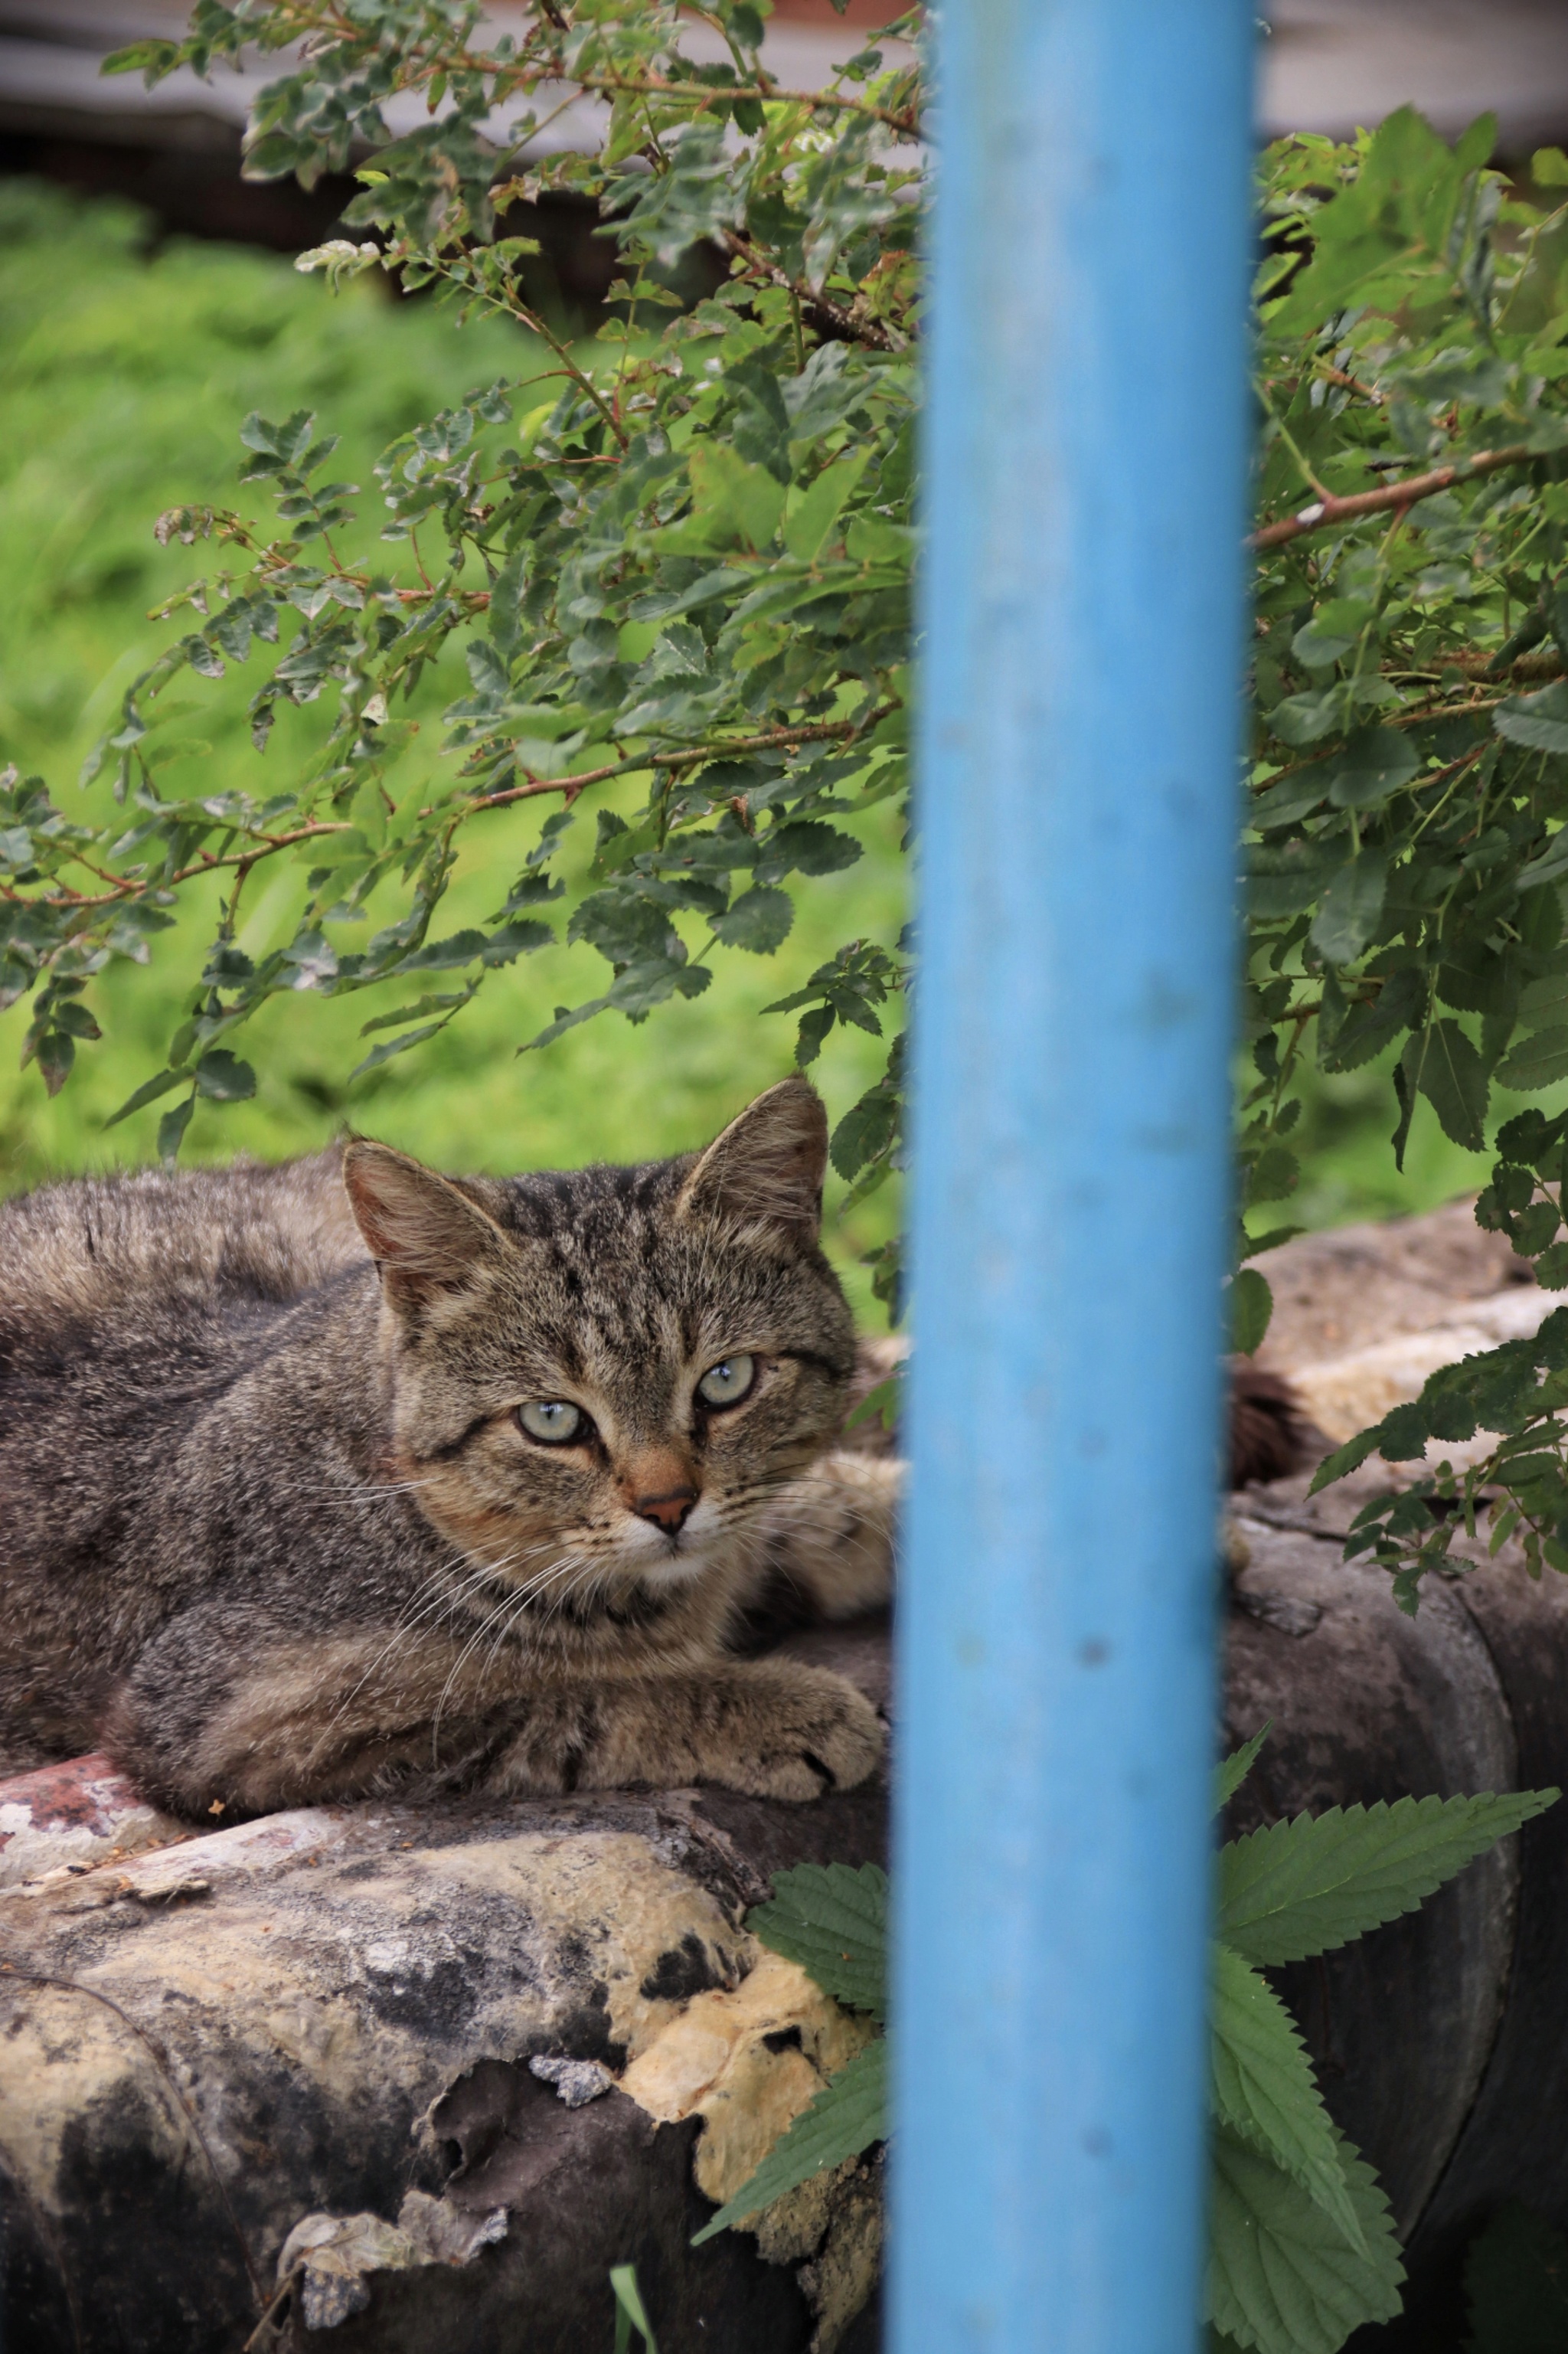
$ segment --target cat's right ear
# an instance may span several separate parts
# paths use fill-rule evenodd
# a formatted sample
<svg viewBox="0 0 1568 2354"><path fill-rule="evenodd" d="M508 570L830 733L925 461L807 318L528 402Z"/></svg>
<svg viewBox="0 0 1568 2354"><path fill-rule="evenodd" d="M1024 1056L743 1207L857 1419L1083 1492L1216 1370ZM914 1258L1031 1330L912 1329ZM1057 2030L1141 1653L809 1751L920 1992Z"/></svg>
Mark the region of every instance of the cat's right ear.
<svg viewBox="0 0 1568 2354"><path fill-rule="evenodd" d="M388 1297L397 1304L420 1304L439 1293L464 1289L484 1262L504 1249L503 1236L490 1216L457 1186L417 1161L379 1143L355 1139L345 1149L342 1172L351 1207L368 1250L380 1269Z"/></svg>
<svg viewBox="0 0 1568 2354"><path fill-rule="evenodd" d="M743 1112L695 1161L676 1204L678 1217L711 1217L808 1246L815 1242L821 1223L822 1188L828 1155L828 1129L825 1109L813 1087L796 1075L767 1090Z"/></svg>

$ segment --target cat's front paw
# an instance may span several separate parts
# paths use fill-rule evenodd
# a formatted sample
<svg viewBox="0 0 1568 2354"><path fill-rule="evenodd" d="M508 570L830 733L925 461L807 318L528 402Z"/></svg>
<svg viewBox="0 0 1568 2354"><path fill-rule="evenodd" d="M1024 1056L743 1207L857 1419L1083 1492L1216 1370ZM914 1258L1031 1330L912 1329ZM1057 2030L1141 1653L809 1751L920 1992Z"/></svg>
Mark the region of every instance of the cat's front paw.
<svg viewBox="0 0 1568 2354"><path fill-rule="evenodd" d="M854 1686L838 1674L787 1661L758 1662L738 1683L722 1755L712 1761L707 1778L749 1794L795 1801L813 1800L831 1789L853 1787L874 1772L885 1747L885 1729L874 1708Z"/></svg>

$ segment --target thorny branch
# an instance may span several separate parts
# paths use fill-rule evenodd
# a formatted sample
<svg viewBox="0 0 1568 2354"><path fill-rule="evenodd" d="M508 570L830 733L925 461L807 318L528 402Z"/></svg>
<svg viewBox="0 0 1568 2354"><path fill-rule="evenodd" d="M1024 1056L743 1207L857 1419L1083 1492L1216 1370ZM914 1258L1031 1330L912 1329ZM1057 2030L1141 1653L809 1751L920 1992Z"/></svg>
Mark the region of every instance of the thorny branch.
<svg viewBox="0 0 1568 2354"><path fill-rule="evenodd" d="M897 332L811 288L808 281L792 277L782 266L758 254L751 240L742 234L730 230L724 231L724 243L730 253L743 262L748 273L758 276L794 296L804 311L829 326L837 334L889 354L900 354L908 348L906 339Z"/></svg>
<svg viewBox="0 0 1568 2354"><path fill-rule="evenodd" d="M1287 544L1307 533L1324 530L1364 515L1395 512L1468 480L1478 478L1506 467L1530 462L1542 453L1523 444L1495 451L1487 451L1384 489L1344 496L1330 496L1312 504L1288 517L1265 526L1252 535L1246 545L1256 553Z"/></svg>

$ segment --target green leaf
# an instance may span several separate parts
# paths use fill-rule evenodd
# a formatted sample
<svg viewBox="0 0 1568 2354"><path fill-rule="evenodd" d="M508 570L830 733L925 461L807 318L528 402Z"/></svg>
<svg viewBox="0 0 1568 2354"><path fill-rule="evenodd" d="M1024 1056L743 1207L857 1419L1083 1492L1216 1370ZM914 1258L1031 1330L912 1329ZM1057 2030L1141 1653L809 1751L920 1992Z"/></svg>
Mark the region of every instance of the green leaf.
<svg viewBox="0 0 1568 2354"><path fill-rule="evenodd" d="M1445 1017L1435 1023L1425 1039L1417 1080L1420 1092L1429 1099L1446 1134L1457 1144L1474 1152L1485 1149L1484 1125L1489 1096L1487 1069L1478 1052L1457 1022Z"/></svg>
<svg viewBox="0 0 1568 2354"><path fill-rule="evenodd" d="M771 883L796 870L811 876L841 871L860 859L863 846L853 837L819 820L790 820L774 826L758 844L757 874L760 882Z"/></svg>
<svg viewBox="0 0 1568 2354"><path fill-rule="evenodd" d="M1271 1729L1272 1719L1268 1719L1241 1748L1232 1754L1215 1769L1213 1811L1217 1814L1223 1810L1250 1771Z"/></svg>
<svg viewBox="0 0 1568 2354"><path fill-rule="evenodd" d="M226 1049L214 1048L202 1055L196 1066L196 1085L199 1092L207 1098L225 1102L249 1099L256 1094L256 1077L253 1068Z"/></svg>
<svg viewBox="0 0 1568 2354"><path fill-rule="evenodd" d="M1554 1790L1401 1800L1293 1818L1226 1844L1221 1854L1220 1935L1248 1960L1269 1967L1328 1951L1400 1914L1417 1909L1425 1897L1497 1842L1556 1802Z"/></svg>
<svg viewBox="0 0 1568 2354"><path fill-rule="evenodd" d="M846 1180L853 1180L868 1164L891 1147L898 1132L901 1114L900 1097L885 1081L878 1081L853 1104L834 1129L829 1150L833 1169Z"/></svg>
<svg viewBox="0 0 1568 2354"><path fill-rule="evenodd" d="M157 1149L160 1160L166 1166L172 1167L177 1160L179 1149L194 1111L195 1091L160 1120L157 1135Z"/></svg>
<svg viewBox="0 0 1568 2354"><path fill-rule="evenodd" d="M773 953L788 936L794 921L794 907L788 894L775 886L756 886L740 896L726 913L710 918L711 930L727 945L759 954Z"/></svg>
<svg viewBox="0 0 1568 2354"><path fill-rule="evenodd" d="M62 1029L51 1027L37 1036L34 1049L48 1096L53 1098L64 1085L74 1065L75 1044L70 1035Z"/></svg>
<svg viewBox="0 0 1568 2354"><path fill-rule="evenodd" d="M1351 708L1343 681L1288 697L1277 704L1268 715L1268 728L1282 741L1298 748L1317 741L1346 726Z"/></svg>
<svg viewBox="0 0 1568 2354"><path fill-rule="evenodd" d="M1392 727L1372 726L1357 730L1347 740L1341 751L1320 765L1330 771L1329 797L1336 807L1359 810L1377 806L1419 773L1421 762L1406 734Z"/></svg>
<svg viewBox="0 0 1568 2354"><path fill-rule="evenodd" d="M1349 2244L1338 2226L1285 2170L1223 2127L1214 2137L1206 2318L1238 2345L1266 2354L1334 2354L1354 2329L1367 2322L1391 2319L1400 2311L1404 2269L1387 2204L1371 2168L1340 2136L1334 2136L1351 2199L1361 2225L1366 2253Z"/></svg>
<svg viewBox="0 0 1568 2354"><path fill-rule="evenodd" d="M350 1083L429 1040L445 1028L450 1018L450 1014L440 1020L425 1023L393 1039L382 1041L352 1069L349 1075ZM460 997L460 1002L466 1002L466 997Z"/></svg>
<svg viewBox="0 0 1568 2354"><path fill-rule="evenodd" d="M874 1385L847 1417L843 1426L846 1433L875 1418L880 1419L885 1431L895 1430L899 1416L904 1374L900 1372Z"/></svg>
<svg viewBox="0 0 1568 2354"><path fill-rule="evenodd" d="M179 45L174 41L152 38L138 41L111 53L101 60L100 71L106 75L141 70L149 88L175 67L179 59Z"/></svg>
<svg viewBox="0 0 1568 2354"><path fill-rule="evenodd" d="M755 550L764 548L772 541L784 508L786 489L766 467L747 463L724 443L715 441L703 443L693 451L689 468L694 504L694 521L711 546L723 546L737 539Z"/></svg>
<svg viewBox="0 0 1568 2354"><path fill-rule="evenodd" d="M1267 1280L1257 1269L1244 1266L1234 1276L1232 1286L1232 1347L1243 1355L1252 1355L1265 1338L1272 1314L1273 1294Z"/></svg>
<svg viewBox="0 0 1568 2354"><path fill-rule="evenodd" d="M468 1003L474 992L471 987L461 991L426 994L418 1000L366 1021L360 1027L359 1034L363 1036L431 1014L447 1013Z"/></svg>
<svg viewBox="0 0 1568 2354"><path fill-rule="evenodd" d="M1310 938L1321 956L1332 965L1351 963L1368 946L1377 931L1383 913L1387 876L1386 861L1383 851L1370 846L1344 863L1334 875L1311 927Z"/></svg>
<svg viewBox="0 0 1568 2354"><path fill-rule="evenodd" d="M1538 1031L1520 1043L1498 1066L1495 1076L1500 1086L1520 1092L1539 1092L1568 1076L1568 1023Z"/></svg>
<svg viewBox="0 0 1568 2354"><path fill-rule="evenodd" d="M693 2238L691 2245L700 2245L723 2230L757 2213L801 2183L886 2137L887 2126L887 2042L879 2036L840 2070L776 2142L746 2184Z"/></svg>
<svg viewBox="0 0 1568 2354"><path fill-rule="evenodd" d="M614 2354L629 2354L631 2333L634 2328L641 2338L647 2354L658 2354L657 2345L642 2302L634 2264L613 2267L609 2275L617 2307Z"/></svg>
<svg viewBox="0 0 1568 2354"><path fill-rule="evenodd" d="M1415 968L1405 965L1387 976L1372 1004L1355 1004L1331 1040L1324 1038L1319 1024L1319 1057L1325 1067L1338 1071L1358 1067L1382 1052L1403 1029L1412 1028L1424 1021L1426 1001L1422 974Z"/></svg>
<svg viewBox="0 0 1568 2354"><path fill-rule="evenodd" d="M104 1123L106 1128L113 1126L177 1086L188 1082L190 1077L189 1069L164 1069L136 1089Z"/></svg>
<svg viewBox="0 0 1568 2354"><path fill-rule="evenodd" d="M851 457L825 467L807 490L797 498L792 496L784 528L784 542L790 554L803 562L812 563L825 543L846 502L857 485L871 453L863 448Z"/></svg>
<svg viewBox="0 0 1568 2354"><path fill-rule="evenodd" d="M775 1874L773 1899L748 1913L747 1925L768 1947L800 1964L823 1990L841 2001L881 2020L885 2017L885 1958L888 1898L887 1876L880 1868L870 1864L855 1869L837 1863L827 1866L803 1865Z"/></svg>
<svg viewBox="0 0 1568 2354"><path fill-rule="evenodd" d="M1374 606L1361 599L1332 598L1319 606L1310 622L1296 631L1292 643L1297 659L1308 668L1330 667L1353 650L1367 624L1374 619Z"/></svg>
<svg viewBox="0 0 1568 2354"><path fill-rule="evenodd" d="M1303 2046L1285 2005L1264 1979L1224 1943L1213 1949L1211 2086L1214 2113L1221 2125L1270 2158L1301 2186L1358 2253L1367 2253L1366 2241L1351 2196L1330 2123L1319 2093Z"/></svg>
<svg viewBox="0 0 1568 2354"><path fill-rule="evenodd" d="M1568 753L1568 681L1557 681L1539 693L1506 701L1493 716L1495 732L1508 740L1526 748L1561 755Z"/></svg>
<svg viewBox="0 0 1568 2354"><path fill-rule="evenodd" d="M1245 823L1260 832L1292 823L1317 809L1326 800L1333 772L1331 762L1311 762L1285 772L1247 801L1245 811Z"/></svg>

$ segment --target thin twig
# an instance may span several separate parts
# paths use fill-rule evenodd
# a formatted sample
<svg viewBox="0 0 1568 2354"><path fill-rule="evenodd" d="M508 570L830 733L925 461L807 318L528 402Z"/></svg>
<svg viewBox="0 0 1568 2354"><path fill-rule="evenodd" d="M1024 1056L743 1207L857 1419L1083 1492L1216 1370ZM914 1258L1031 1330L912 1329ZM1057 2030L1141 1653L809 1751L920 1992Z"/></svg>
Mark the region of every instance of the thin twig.
<svg viewBox="0 0 1568 2354"><path fill-rule="evenodd" d="M1377 491L1319 500L1289 517L1264 526L1253 534L1246 544L1255 553L1289 543L1307 533L1319 531L1372 514L1393 513L1466 481L1481 477L1505 467L1528 462L1542 454L1523 444L1495 451L1482 451L1472 458Z"/></svg>
<svg viewBox="0 0 1568 2354"><path fill-rule="evenodd" d="M854 311L813 290L808 281L792 278L785 269L758 253L745 235L726 229L722 241L732 255L739 259L750 272L788 292L804 308L832 327L841 335L889 354L901 354L908 348L907 338L879 322L858 316Z"/></svg>
<svg viewBox="0 0 1568 2354"><path fill-rule="evenodd" d="M486 810L548 793L563 792L570 803L588 786L646 769L679 769L744 753L810 742L851 740L877 724L898 706L889 703L860 721L828 722L768 730L750 736L668 752L634 754L614 763L554 781L532 777L524 783L493 793L475 796L470 805L471 811Z"/></svg>

